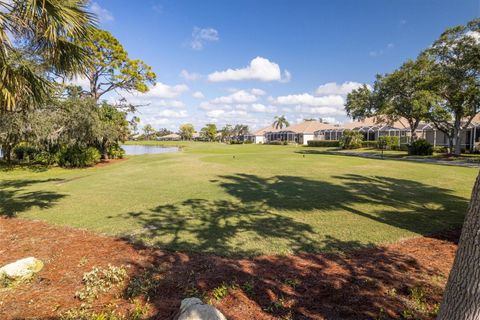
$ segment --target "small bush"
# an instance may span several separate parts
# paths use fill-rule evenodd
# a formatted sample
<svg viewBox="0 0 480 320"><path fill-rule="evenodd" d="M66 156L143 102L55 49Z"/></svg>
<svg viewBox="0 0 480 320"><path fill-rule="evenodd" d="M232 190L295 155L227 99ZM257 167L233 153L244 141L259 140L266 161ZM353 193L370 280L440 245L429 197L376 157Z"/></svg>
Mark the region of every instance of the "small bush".
<svg viewBox="0 0 480 320"><path fill-rule="evenodd" d="M283 141L269 141L268 144L271 145L283 145Z"/></svg>
<svg viewBox="0 0 480 320"><path fill-rule="evenodd" d="M253 140L246 140L245 139L244 144L253 144Z"/></svg>
<svg viewBox="0 0 480 320"><path fill-rule="evenodd" d="M307 142L309 147L339 147L339 141L337 140L311 140Z"/></svg>
<svg viewBox="0 0 480 320"><path fill-rule="evenodd" d="M100 152L96 148L90 147L85 148L76 146L71 147L66 147L62 148L60 152L58 161L60 166L65 167L72 167L70 168L79 167L85 167L92 166L99 162L101 157Z"/></svg>
<svg viewBox="0 0 480 320"><path fill-rule="evenodd" d="M59 153L51 153L46 151L42 151L38 153L37 153L34 158L35 163L48 166L51 165L57 164L59 160Z"/></svg>
<svg viewBox="0 0 480 320"><path fill-rule="evenodd" d="M16 159L22 161L28 161L33 160L34 157L37 152L35 148L31 146L26 143L20 143L20 144L15 147L14 146L13 152L15 156Z"/></svg>
<svg viewBox="0 0 480 320"><path fill-rule="evenodd" d="M238 140L230 140L230 144L234 145L237 144L242 144L245 142Z"/></svg>
<svg viewBox="0 0 480 320"><path fill-rule="evenodd" d="M353 131L345 131L339 142L340 147L343 149L356 149L361 147L362 146L363 136L361 133Z"/></svg>
<svg viewBox="0 0 480 320"><path fill-rule="evenodd" d="M149 299L154 297L157 293L163 280L164 274L162 268L153 268L151 269L147 269L137 275L130 280L128 285L125 290L125 294L127 298L134 298L140 296L145 296Z"/></svg>
<svg viewBox="0 0 480 320"><path fill-rule="evenodd" d="M409 155L420 155L425 156L434 154L433 153L433 146L427 141L423 139L420 139L413 142L409 145L408 150Z"/></svg>
<svg viewBox="0 0 480 320"><path fill-rule="evenodd" d="M123 159L125 155L125 151L117 144L110 146L107 151L108 155L110 159Z"/></svg>
<svg viewBox="0 0 480 320"><path fill-rule="evenodd" d="M89 272L85 273L82 280L85 285L83 289L77 292L75 296L79 299L83 301L91 301L95 299L102 293L108 292L111 288L123 282L127 275L126 269L123 267L116 267L109 264L107 268L95 267Z"/></svg>
<svg viewBox="0 0 480 320"><path fill-rule="evenodd" d="M409 150L408 147L409 149L408 145L404 144L402 144L398 149L398 150L403 151L407 151Z"/></svg>
<svg viewBox="0 0 480 320"><path fill-rule="evenodd" d="M399 137L397 136L380 136L378 140L378 147L380 148L384 148L388 149L395 150L399 149Z"/></svg>
<svg viewBox="0 0 480 320"><path fill-rule="evenodd" d="M376 141L362 141L362 147L367 148L377 148L378 146L378 142Z"/></svg>
<svg viewBox="0 0 480 320"><path fill-rule="evenodd" d="M445 146L435 146L437 147L433 147L433 151L437 153L448 153L448 148Z"/></svg>
<svg viewBox="0 0 480 320"><path fill-rule="evenodd" d="M212 294L213 298L218 301L219 300L221 300L227 296L229 292L229 288L226 284L222 284L222 285L213 289Z"/></svg>

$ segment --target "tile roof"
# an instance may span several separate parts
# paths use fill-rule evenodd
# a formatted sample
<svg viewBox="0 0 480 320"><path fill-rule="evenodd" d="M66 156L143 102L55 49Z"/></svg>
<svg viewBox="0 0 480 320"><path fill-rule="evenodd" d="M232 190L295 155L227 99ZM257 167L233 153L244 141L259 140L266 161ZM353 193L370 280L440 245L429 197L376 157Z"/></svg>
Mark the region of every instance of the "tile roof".
<svg viewBox="0 0 480 320"><path fill-rule="evenodd" d="M280 129L276 129L271 126L266 127L259 130L254 133L254 135L263 135L270 132L288 132L288 131L296 133L312 134L316 131L324 129L334 128L335 126L331 124L323 123L319 121L304 121L304 122Z"/></svg>

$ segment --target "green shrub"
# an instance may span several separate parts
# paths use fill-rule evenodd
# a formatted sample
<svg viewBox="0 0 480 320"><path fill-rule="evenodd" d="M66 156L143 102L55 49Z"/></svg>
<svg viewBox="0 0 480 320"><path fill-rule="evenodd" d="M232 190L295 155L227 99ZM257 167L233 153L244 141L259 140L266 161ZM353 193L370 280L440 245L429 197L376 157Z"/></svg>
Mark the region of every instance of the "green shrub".
<svg viewBox="0 0 480 320"><path fill-rule="evenodd" d="M70 168L79 167L85 167L92 166L99 162L101 157L100 152L96 148L90 147L85 147L73 146L71 147L65 147L60 150L58 162L60 166L65 167L72 167Z"/></svg>
<svg viewBox="0 0 480 320"><path fill-rule="evenodd" d="M388 149L395 150L399 149L399 137L397 136L380 136L378 140L378 148L384 148Z"/></svg>
<svg viewBox="0 0 480 320"><path fill-rule="evenodd" d="M229 292L229 288L226 284L222 284L222 285L217 287L212 290L212 295L214 299L218 301L221 300L227 296Z"/></svg>
<svg viewBox="0 0 480 320"><path fill-rule="evenodd" d="M409 150L409 146L406 144L402 144L398 149L398 150L403 151L407 151Z"/></svg>
<svg viewBox="0 0 480 320"><path fill-rule="evenodd" d="M268 144L271 145L283 145L283 141L278 141L278 140L276 141L269 141Z"/></svg>
<svg viewBox="0 0 480 320"><path fill-rule="evenodd" d="M53 152L41 151L36 154L34 158L35 163L43 165L48 165L46 166L57 164L59 160L59 153L57 152Z"/></svg>
<svg viewBox="0 0 480 320"><path fill-rule="evenodd" d="M109 159L123 159L125 155L125 151L117 144L110 146L107 151Z"/></svg>
<svg viewBox="0 0 480 320"><path fill-rule="evenodd" d="M377 148L378 146L378 142L376 141L362 141L362 147L367 148Z"/></svg>
<svg viewBox="0 0 480 320"><path fill-rule="evenodd" d="M13 152L17 160L26 161L32 161L37 151L35 148L31 146L26 143L22 142L13 149Z"/></svg>
<svg viewBox="0 0 480 320"><path fill-rule="evenodd" d="M251 140L246 140L245 139L244 144L253 144L253 141Z"/></svg>
<svg viewBox="0 0 480 320"><path fill-rule="evenodd" d="M433 148L434 152L439 153L448 153L448 148L445 146L436 146L434 147Z"/></svg>
<svg viewBox="0 0 480 320"><path fill-rule="evenodd" d="M76 293L75 295L79 300L84 301L92 301L96 299L101 294L109 291L111 288L120 284L127 278L127 272L124 266L116 267L109 264L107 268L95 267L89 272L84 273L82 280L84 284L84 288Z"/></svg>
<svg viewBox="0 0 480 320"><path fill-rule="evenodd" d="M345 130L339 142L339 146L343 149L356 149L362 147L363 136L361 133L353 131Z"/></svg>
<svg viewBox="0 0 480 320"><path fill-rule="evenodd" d="M424 139L420 139L413 142L409 145L408 150L409 155L432 155L433 153L433 147L429 142Z"/></svg>
<svg viewBox="0 0 480 320"><path fill-rule="evenodd" d="M242 144L245 142L238 140L230 140L230 144L234 145L235 144Z"/></svg>
<svg viewBox="0 0 480 320"><path fill-rule="evenodd" d="M307 142L309 147L339 147L339 141L337 140L311 140Z"/></svg>

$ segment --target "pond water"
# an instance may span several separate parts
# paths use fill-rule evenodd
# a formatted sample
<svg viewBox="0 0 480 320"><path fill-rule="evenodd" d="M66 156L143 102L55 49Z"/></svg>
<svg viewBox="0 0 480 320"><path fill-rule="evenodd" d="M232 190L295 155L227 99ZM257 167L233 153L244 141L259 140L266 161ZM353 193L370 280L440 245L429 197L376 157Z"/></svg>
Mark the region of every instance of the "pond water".
<svg viewBox="0 0 480 320"><path fill-rule="evenodd" d="M121 145L121 146L125 151L126 155L135 155L152 154L171 153L178 152L180 148L176 147L152 146L150 145Z"/></svg>

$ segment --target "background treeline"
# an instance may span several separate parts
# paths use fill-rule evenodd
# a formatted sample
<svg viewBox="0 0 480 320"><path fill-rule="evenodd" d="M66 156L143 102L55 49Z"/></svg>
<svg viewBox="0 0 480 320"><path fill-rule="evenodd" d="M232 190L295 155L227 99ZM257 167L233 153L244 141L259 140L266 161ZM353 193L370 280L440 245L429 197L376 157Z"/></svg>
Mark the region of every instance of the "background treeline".
<svg viewBox="0 0 480 320"><path fill-rule="evenodd" d="M146 92L156 79L151 67L140 60L131 59L119 41L108 32L96 28L96 17L88 11L86 0L17 0L13 1L0 1L0 146L6 162L19 161L75 167L90 166L103 159L123 157L123 151L119 144L129 136L129 124L126 113L135 111L135 106L129 105L121 98L115 103L106 102L109 93ZM87 80L88 89L71 85L77 79Z"/></svg>

